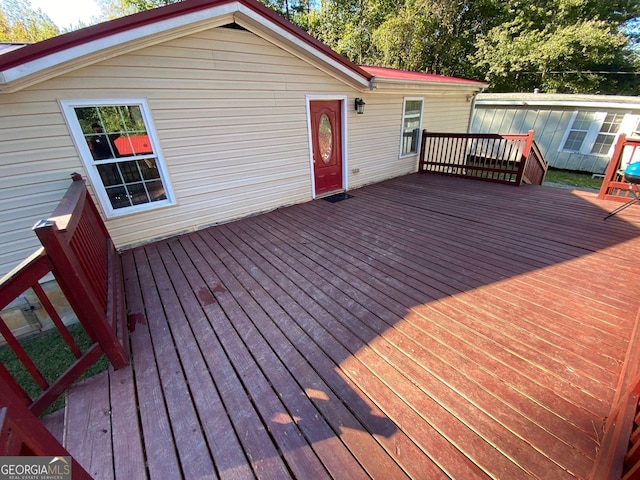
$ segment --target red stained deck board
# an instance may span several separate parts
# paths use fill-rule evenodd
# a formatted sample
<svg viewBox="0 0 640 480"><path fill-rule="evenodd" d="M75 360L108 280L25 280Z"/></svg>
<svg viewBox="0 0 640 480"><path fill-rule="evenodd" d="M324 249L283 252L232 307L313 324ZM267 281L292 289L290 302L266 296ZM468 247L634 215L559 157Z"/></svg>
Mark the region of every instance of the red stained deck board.
<svg viewBox="0 0 640 480"><path fill-rule="evenodd" d="M138 421L138 408L132 369L128 366L115 371L109 370L110 402L111 412L118 412L111 416L111 420L113 444L113 457L115 473L115 478L127 478L143 480L147 478L146 466L144 461L142 433Z"/></svg>
<svg viewBox="0 0 640 480"><path fill-rule="evenodd" d="M416 287L412 290L406 279L404 280L401 272L394 271L395 267L381 263L376 263L375 259L370 259L364 251L354 251L347 246L341 247L335 239L333 248L325 247L332 254L339 257L345 262L350 262L351 270L357 273L364 270L371 278L375 278L377 270L385 273L385 282L380 285L379 290L383 292L391 288L397 289L393 295L396 299L400 294L415 293L405 302L407 307L417 304L435 300L430 296L425 297ZM469 317L457 307L434 302L431 308L440 309L445 308L444 314L456 318L462 317L463 321L467 318L474 322L471 327L478 328L485 338L492 339L497 346L501 345L494 338L494 332L501 336L497 339L502 341L503 331L496 332L494 328L490 323L486 324L482 321L473 320L476 317ZM538 365L536 369L556 366L552 361L540 356L538 360L544 364ZM317 218L315 222L310 221L302 225L307 233L317 222ZM516 339L512 347L522 349L530 348L523 345L521 340ZM316 227L317 239L321 234L323 227ZM536 370L531 371L530 365L526 365L532 375L536 376ZM294 218L289 217L286 222L293 222ZM492 318L486 314L478 318ZM325 241L331 234L323 235ZM306 234L307 241L311 241L311 237ZM511 344L512 338L505 339ZM353 257L348 256L347 251L351 253ZM518 356L513 360L518 362ZM362 261L362 264L358 264L358 260ZM453 300L454 304L458 302Z"/></svg>
<svg viewBox="0 0 640 480"><path fill-rule="evenodd" d="M142 292L147 314L147 319L151 336L164 396L183 475L189 478L197 478L210 475L214 472L213 462L193 402L184 400L193 397L184 370L194 366L190 361L181 360L178 355L181 338L171 330L169 323L174 326L173 317L168 321L167 316L174 312L167 312L163 301L168 297L173 298L173 288L161 264L155 256L149 255L147 250L143 251L139 250L135 254L137 268L141 278ZM176 301L175 307L181 308Z"/></svg>
<svg viewBox="0 0 640 480"><path fill-rule="evenodd" d="M125 478L126 464L141 475L145 464L150 478L217 476L224 478L350 477L395 478L586 478L597 451L601 427L615 397L620 375L637 370L629 345L637 314L640 268L631 259L640 253L640 208L633 207L605 222L601 219L617 204L595 200L595 195L534 186L514 187L425 175L410 175L353 191L351 199L333 205L320 199L138 248L122 254L129 312L136 329L131 335L133 374L124 372L121 386L111 371L111 403L130 412L109 426L115 439L125 434L143 445L128 458L113 461L116 478ZM139 403L138 425L130 407L133 388ZM190 465L195 451L201 462Z"/></svg>
<svg viewBox="0 0 640 480"><path fill-rule="evenodd" d="M338 399L283 334L271 324L269 317L251 297L254 291L248 292L226 272L224 266L218 261L214 262L210 269L200 263L205 261L191 245L176 244L171 247L178 257L182 266L191 259L199 259L198 268L207 284L190 283L196 291L209 285L215 285L212 294L226 312L234 312L233 324L240 331L245 332L247 345L253 354L262 358L271 357L275 352L269 350L268 344L279 346L278 352L284 365L265 365L262 371L284 373L288 368L297 382L302 382L298 387L289 385L286 378L271 378L274 387L280 392L285 392L289 411L297 411L296 415L301 415L302 429L312 445L317 441L328 440L328 450L321 445L319 454L330 473L341 472L351 478L356 478L362 474L362 467L358 466L348 450L338 443L334 433L326 430L322 425L309 429L305 425L313 426L314 418L318 420L320 416L304 404L298 406L301 388L306 392L311 389L310 398L334 429L339 429L344 426L348 428L361 428L342 406ZM349 437L343 439L356 455L364 458L365 451L358 448L360 443L367 444L366 454L371 458L375 458L374 469L379 477L398 478L401 473L396 464L385 455L378 455L379 446L367 435L355 435L358 444L352 445ZM215 272L227 279L225 284ZM189 275L189 279L192 283L195 276ZM188 258L183 248L189 249ZM315 398L313 392L319 394L320 398ZM254 328L249 322L256 324Z"/></svg>
<svg viewBox="0 0 640 480"><path fill-rule="evenodd" d="M227 443L225 448L231 448L231 456L226 458L217 465L217 470L222 475L228 472L242 474L245 470L243 456L247 458L250 466L258 478L287 478L288 470L281 460L255 409L247 395L237 373L234 369L217 337L212 331L204 315L193 317L193 328L197 333L199 346L206 357L207 364L229 418L232 430L226 424L221 432L207 431L208 435L220 435L219 441ZM237 438L241 445L241 449L232 450ZM212 452L215 457L225 452ZM224 465L228 461L232 465ZM217 445L213 441L212 446Z"/></svg>
<svg viewBox="0 0 640 480"><path fill-rule="evenodd" d="M400 348L400 350L411 352L416 359L424 363L425 359L429 357L430 353L421 348L420 344L414 344L405 348ZM443 359L447 359L446 363L453 363L456 368L464 369L466 365L466 360L461 359L456 363L455 361L447 358L449 356L457 356L454 350L451 350L447 356L447 352L441 355ZM420 335L419 330L415 330L406 337L402 337L394 342L397 346L399 342L405 343L410 339ZM594 445L592 441L588 443L587 448L593 450ZM261 231L260 235L268 235L266 231ZM430 345L429 349L433 349L435 345ZM291 254L290 253L286 253L288 258ZM436 366L433 371L439 370ZM531 404L531 408L535 406L535 404ZM385 333L391 332L393 330L390 330ZM442 366L446 368L446 364ZM378 307L382 309L382 306Z"/></svg>
<svg viewBox="0 0 640 480"><path fill-rule="evenodd" d="M133 364L135 371L135 381L139 405L140 428L142 429L149 475L150 479L158 479L170 477L180 478L181 473L172 431L171 423L164 397L162 385L157 366L149 329L147 325L147 313L144 306L141 288L139 281L136 262L133 252L125 252L122 257L123 269L129 315L136 320L135 329L130 335Z"/></svg>
<svg viewBox="0 0 640 480"><path fill-rule="evenodd" d="M395 322L407 311L407 307L399 306L401 316L394 319L393 313L386 308L392 308L395 303L393 298L385 296L383 292L379 290L369 296L362 295L360 290L360 296L350 284L358 284L361 290L368 280L358 278L347 273L338 264L331 267L338 277L334 283L337 286L344 289L349 294L350 298L358 298L358 302L367 304L369 309L374 308L377 314L391 322ZM305 252L303 248L300 249L302 253L297 255L292 246L286 250L286 257L291 258L295 257L301 261L309 260L302 255ZM270 234L278 235L277 231L271 223L269 230L265 229L261 230L255 230L257 236L266 236ZM405 319L414 318L422 318L414 314L410 313L404 316ZM412 338L422 330L417 330L409 335ZM352 304L351 308L356 309L359 304ZM372 307L372 302L381 302L376 305ZM295 267L295 270L300 271L300 267ZM405 323L399 324L404 327ZM432 318L435 313L431 313ZM563 408L567 408L566 404ZM444 318L448 321L447 317Z"/></svg>
<svg viewBox="0 0 640 480"><path fill-rule="evenodd" d="M363 279L358 279L356 275L358 274L358 270L354 269L355 274L353 280L352 278L351 283L358 284L362 288L363 283L365 283L369 280ZM395 301L391 297L380 299L385 305L387 307L391 307ZM343 278L345 277L345 273L342 273L342 267L337 265L332 268L336 269L333 271L340 272L339 276ZM374 295L379 298L381 295L385 295L384 290L381 288ZM400 310L402 312L406 312L406 307L401 307ZM275 228L271 228L270 231L273 232ZM450 324L450 319L446 321ZM266 230L261 233L265 234ZM430 315L434 315L431 312ZM473 343L473 339L472 341L469 343ZM353 295L352 293L349 294Z"/></svg>
<svg viewBox="0 0 640 480"><path fill-rule="evenodd" d="M176 261L170 254L163 254L167 245L161 244L145 249L156 278L161 277L167 282L167 287L160 291L160 299L168 320L167 325L173 338L176 350L179 356L185 380L188 385L199 385L197 389L190 388L190 394L193 400L198 420L201 424L217 469L221 472L234 472L234 475L250 474L250 466L241 448L211 375L211 370L217 368L217 363L207 363L198 336L206 337L208 333L208 326L193 292L188 287L184 278L175 279ZM201 474L210 476L214 471L213 464L207 464ZM182 299L185 291L194 297ZM214 345L204 343L206 351ZM181 459L182 463L189 460Z"/></svg>
<svg viewBox="0 0 640 480"><path fill-rule="evenodd" d="M323 478L327 473L313 450L312 446L308 443L293 416L299 414L306 418L310 418L310 431L314 432L314 426L320 433L324 424L313 425L314 413L308 412L308 404L300 402L287 408L283 403L289 398L288 390L290 387L282 377L283 365L279 363L269 364L269 352L250 342L244 345L238 333L242 330L240 315L233 317L234 325L221 315L216 320L214 328L217 334L224 339L226 351L236 366L241 377L251 387L246 387L250 393L255 395L254 401L273 437L287 459L294 473L300 474L305 471L317 478ZM183 294L192 295L194 284L188 285L185 275L191 279L198 277L196 272L182 274L166 245L159 245L166 267L170 269L169 276L174 284L178 286ZM206 287L201 281L194 280L197 290ZM186 298L182 301L190 304L196 302L196 298ZM194 339L181 339L187 343L191 342L196 343ZM182 263L181 268L187 268L189 263ZM336 447L336 455L340 455L340 449ZM189 286L188 290L180 287Z"/></svg>
<svg viewBox="0 0 640 480"><path fill-rule="evenodd" d="M108 372L103 372L93 377L85 380L76 385L68 394L65 422L65 447L92 477L108 480L115 478L113 462L113 454L111 436L109 386ZM73 428L69 428L69 421L73 421Z"/></svg>
<svg viewBox="0 0 640 480"><path fill-rule="evenodd" d="M360 371L359 380L370 387L365 391L380 402L380 397L385 398L383 404L393 412L392 416L405 407L405 403L398 396L397 391L404 391L402 386L398 389L391 386L392 395L383 395L386 389L378 387L374 389L370 386L380 381L381 376L393 376L405 388L413 388L406 380L396 375L394 369L384 361L379 361L377 354L368 348L364 339L371 338L376 334L365 326L344 318L349 313L345 311L335 311L327 302L331 302L328 296L324 296L323 301L318 302L304 291L300 285L295 285L287 279L281 279L285 282L282 295L285 291L299 303L304 304L306 309L315 309L314 317L318 319L327 331L332 331L336 336L336 340L342 343L351 354L360 359L360 363L367 366L369 371ZM447 456L448 444L441 444L438 448L439 431L423 426L425 419L415 412L404 412L408 417L414 419L406 421L413 426L409 428L410 436L421 438L430 445L432 451L438 451L438 455L443 457ZM447 472L455 478L472 475L471 471L463 470L451 470ZM254 258L250 262L255 265L263 265L262 261ZM263 281L270 282L274 273L270 272ZM491 460L497 463L501 462L501 457L495 457ZM445 416L446 421L455 421L449 416ZM226 228L220 228L219 232L226 233ZM263 271L269 271L268 266L263 266ZM422 402L428 401L428 399L420 397ZM376 372L379 367L384 374ZM436 404L432 402L433 408L438 408ZM492 454L494 449L486 449ZM369 359L376 359L376 361L366 361ZM478 447L477 443L470 448ZM237 239L233 244L238 245ZM427 436L424 431L430 432Z"/></svg>
<svg viewBox="0 0 640 480"><path fill-rule="evenodd" d="M522 302L522 296L518 297L515 295L508 295L507 292L498 292L494 297L489 299L489 300L497 303L502 302L508 301L511 297L515 297L518 299L513 303L516 303L516 307L518 302ZM603 341L602 336L601 331L597 341L600 343ZM496 313L501 313L499 308L496 305ZM536 319L540 314L540 312L536 313ZM419 264L419 260L416 260L415 263ZM580 298L577 300L581 301L584 299ZM535 308L537 305L531 305ZM542 308L538 307L539 311ZM509 294L511 290L512 288L511 286Z"/></svg>
<svg viewBox="0 0 640 480"><path fill-rule="evenodd" d="M434 478L441 476L442 472L425 463L425 457L412 453L405 437L395 435L390 446L386 440L387 432L394 431L385 426L383 415L374 406L358 396L351 383L336 370L337 366L288 315L286 311L252 280L245 275L239 275L246 283L246 288L235 279L217 257L208 254L208 246L197 237L195 245L183 245L193 259L201 252L205 255L212 269L207 276L209 285L221 285L213 272L224 273L226 290L215 287L216 296L222 304L232 301L223 297L233 294L253 321L261 330L271 345L287 345L290 340L292 348L278 349L289 369L295 371L298 379L304 371L304 378L312 384L310 396L318 400L318 407L339 432L341 437L369 473L375 477L396 478L403 476L398 468L381 448L371 434L376 435L383 446L387 446L391 455L411 460L407 462L416 471L427 473ZM349 409L345 409L340 399L348 399ZM230 258L225 256L227 264L231 261L231 268L237 267ZM301 359L300 355L312 363L313 367ZM349 410L354 411L355 418L350 415ZM315 378L313 368L320 377Z"/></svg>
<svg viewBox="0 0 640 480"><path fill-rule="evenodd" d="M391 333L394 329L389 329L380 336L389 339L399 351L410 352L413 357L418 360L424 368L427 362L431 362L431 371L434 376L439 376L439 372L447 369L451 369L449 378L456 376L456 369L464 369L466 362L453 362L453 366L448 365L448 361L443 362L439 362L438 359L447 359L446 353L440 357L431 358L431 353L416 343L412 343L409 339L415 337L400 337ZM251 238L261 239L259 251L267 253L270 249L269 244L265 239L275 232L275 228L259 230L246 231L237 234L244 239ZM523 429L519 433L527 431L531 437L531 441L536 442L541 445L548 444L550 441L559 443L557 438L548 435L544 430L540 430L539 434L539 438L535 439L533 432L535 425L528 425L527 430ZM573 428L566 428L565 441L572 448L567 448L568 451L560 451L557 457L568 454L573 454L573 444L577 433L584 435L585 432L578 432ZM416 367L415 363L407 363L405 358L404 362L400 362L398 369L406 374L411 369ZM592 441L587 441L583 447L584 450L592 454L596 444ZM485 407L487 411L496 412L494 399L490 397L485 404L490 403ZM322 289L323 279L319 278L314 285L304 290ZM558 418L555 424L556 429L560 427L570 427ZM395 348L389 345L387 349L392 357L397 357ZM463 384L459 385L456 391L463 392L467 391L463 385L466 379L462 379ZM491 394L482 388L479 389L475 386L480 393L486 397ZM511 409L507 405L504 409L507 415L510 415ZM408 347L402 348L398 345L410 343ZM313 273L306 272L305 276L313 277ZM415 377L420 377L421 373L419 368ZM300 267L295 267L293 271L301 271ZM352 309L357 310L356 305L351 305ZM290 258L291 254L287 252L286 258ZM562 432L559 433L554 430L555 435L561 435ZM343 312L338 312L343 316L348 313ZM301 281L298 279L291 279L297 282ZM518 424L517 420L510 423ZM578 436L579 444L582 437ZM547 425L554 422L547 421ZM529 406L534 406L535 404L530 403ZM268 254L262 253L265 257ZM430 345L430 350L434 347ZM338 268L336 265L332 268Z"/></svg>
<svg viewBox="0 0 640 480"><path fill-rule="evenodd" d="M506 297L508 295L503 295ZM583 299L578 299L581 300ZM521 298L520 296L519 298Z"/></svg>

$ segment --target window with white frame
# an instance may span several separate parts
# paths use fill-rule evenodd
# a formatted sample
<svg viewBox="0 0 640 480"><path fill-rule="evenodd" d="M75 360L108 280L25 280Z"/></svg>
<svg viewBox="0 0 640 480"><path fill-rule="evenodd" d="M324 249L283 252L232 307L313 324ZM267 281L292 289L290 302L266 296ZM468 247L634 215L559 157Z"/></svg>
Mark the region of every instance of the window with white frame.
<svg viewBox="0 0 640 480"><path fill-rule="evenodd" d="M162 157L159 151L148 108L144 100L121 100L119 101L67 101L61 102L75 141L98 197L108 217L147 210L173 204L173 195Z"/></svg>
<svg viewBox="0 0 640 480"><path fill-rule="evenodd" d="M402 126L401 149L401 156L413 154L418 152L422 119L423 99L419 98L405 98L404 103Z"/></svg>
<svg viewBox="0 0 640 480"><path fill-rule="evenodd" d="M572 124L569 128L569 130L563 145L563 150L566 151L580 152L585 139L593 122L594 112L576 112Z"/></svg>
<svg viewBox="0 0 640 480"><path fill-rule="evenodd" d="M624 114L613 114L609 113L606 116L600 128L600 130L592 147L591 148L591 154L600 155L607 155L613 144L617 135L624 116Z"/></svg>
<svg viewBox="0 0 640 480"><path fill-rule="evenodd" d="M636 116L626 113L617 113L576 111L561 143L560 151L573 152L588 155L606 156L610 154L617 137L621 133L631 133L630 122L635 121Z"/></svg>

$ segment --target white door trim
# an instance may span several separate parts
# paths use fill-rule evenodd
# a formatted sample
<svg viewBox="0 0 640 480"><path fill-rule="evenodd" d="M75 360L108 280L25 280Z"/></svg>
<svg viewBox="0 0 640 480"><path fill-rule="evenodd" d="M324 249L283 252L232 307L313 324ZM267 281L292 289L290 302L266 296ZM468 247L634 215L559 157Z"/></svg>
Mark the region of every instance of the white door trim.
<svg viewBox="0 0 640 480"><path fill-rule="evenodd" d="M309 155L311 184L312 198L316 198L315 178L314 174L313 153L313 145L311 121L310 103L315 100L337 100L341 102L341 123L342 163L342 187L345 191L348 190L348 178L347 137L347 95L315 95L309 94L305 96L306 102L307 124L308 135Z"/></svg>

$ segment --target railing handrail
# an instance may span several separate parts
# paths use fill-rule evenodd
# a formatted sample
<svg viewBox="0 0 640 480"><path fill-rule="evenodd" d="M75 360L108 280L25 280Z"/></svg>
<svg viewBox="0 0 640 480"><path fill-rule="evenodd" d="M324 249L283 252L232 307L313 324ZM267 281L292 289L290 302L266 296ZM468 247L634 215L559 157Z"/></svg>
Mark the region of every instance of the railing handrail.
<svg viewBox="0 0 640 480"><path fill-rule="evenodd" d="M0 310L2 310L30 287L34 279L40 280L53 269L44 250L44 248L40 247L26 259L0 279Z"/></svg>
<svg viewBox="0 0 640 480"><path fill-rule="evenodd" d="M73 364L50 384L24 350L2 318L0 318L0 332L25 368L43 392L36 398L32 400L13 378L4 366L0 365L0 380L37 415L41 413L104 353L115 368L120 368L128 363L127 341L119 341L117 329L122 333L126 328L121 273L117 252L82 179L77 175L50 220L38 223L34 229L43 246L0 280L0 308L7 306L31 288L76 359ZM39 283L50 272L57 281L59 287L93 344L85 352L80 351L59 314ZM4 394L0 390L0 408L4 400Z"/></svg>
<svg viewBox="0 0 640 480"><path fill-rule="evenodd" d="M70 456L68 452L24 404L21 399L9 392L0 377L0 384L3 394L3 404L0 408L0 456L28 455L33 456ZM71 456L71 469L74 480L91 480L89 473Z"/></svg>
<svg viewBox="0 0 640 480"><path fill-rule="evenodd" d="M598 196L599 199L622 201L627 201L631 193L629 188L629 184L624 180L620 172L624 153L628 147L632 148L634 153L629 157L635 156L636 148L640 153L640 137L628 137L624 134L620 134L616 143L606 171L603 180Z"/></svg>
<svg viewBox="0 0 640 480"><path fill-rule="evenodd" d="M518 140L526 140L531 134L532 130L525 134L506 134L484 133L465 133L443 132L431 132L424 129L423 135L427 137L443 137L456 138L479 139L495 139Z"/></svg>
<svg viewBox="0 0 640 480"><path fill-rule="evenodd" d="M117 338L116 327L107 316L111 303L109 276L114 273L109 270L109 261L117 258L115 247L87 190L85 182L79 175L74 175L72 184L54 213L59 216L40 223L33 228L45 249L54 268L53 273L59 285L84 328L92 339L98 339L105 353L116 369L126 365L128 361L126 350ZM66 228L62 231L58 227L58 219L61 215L64 219L60 223Z"/></svg>
<svg viewBox="0 0 640 480"><path fill-rule="evenodd" d="M544 157L536 141L532 140L521 180L526 183L533 184L542 184L546 175L548 169L548 165L544 159Z"/></svg>
<svg viewBox="0 0 640 480"><path fill-rule="evenodd" d="M640 456L637 451L638 439L638 427L635 420L639 414L640 388L640 375L636 377L613 405L604 427L604 436L601 441L593 467L588 478L592 480L605 480L627 478L625 472L636 471L640 466Z"/></svg>
<svg viewBox="0 0 640 480"><path fill-rule="evenodd" d="M430 132L423 130L418 167L418 171L457 176L495 182L519 185L524 182L541 184L546 172L547 166L538 147L535 143L533 130L523 134L467 133Z"/></svg>

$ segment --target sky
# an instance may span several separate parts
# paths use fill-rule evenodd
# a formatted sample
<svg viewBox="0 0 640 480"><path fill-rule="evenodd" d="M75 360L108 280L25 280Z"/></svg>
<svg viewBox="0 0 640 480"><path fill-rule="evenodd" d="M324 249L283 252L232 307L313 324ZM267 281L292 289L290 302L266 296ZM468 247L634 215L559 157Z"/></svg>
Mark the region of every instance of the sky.
<svg viewBox="0 0 640 480"><path fill-rule="evenodd" d="M81 20L88 24L92 17L98 17L101 11L94 0L30 0L34 10L41 9L58 27L63 28L69 27L75 25Z"/></svg>

